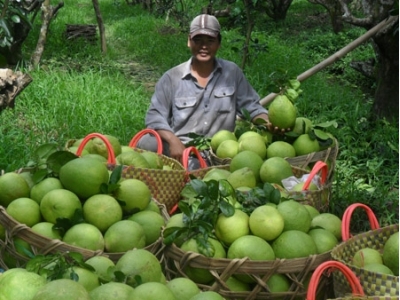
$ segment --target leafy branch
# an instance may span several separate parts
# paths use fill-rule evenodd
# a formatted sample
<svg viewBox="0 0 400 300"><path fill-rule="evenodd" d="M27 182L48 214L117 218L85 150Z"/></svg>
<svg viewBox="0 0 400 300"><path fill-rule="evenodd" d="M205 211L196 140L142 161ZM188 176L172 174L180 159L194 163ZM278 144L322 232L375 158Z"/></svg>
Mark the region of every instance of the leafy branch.
<svg viewBox="0 0 400 300"><path fill-rule="evenodd" d="M218 217L220 213L228 217L233 215L235 210L234 206L229 201L229 197L235 197L235 192L233 188L227 180L214 180L204 181L197 179L192 179L185 187L181 194L187 199L180 201L178 205L180 210L183 214L183 219L184 227L172 227L164 229L164 243L168 245L173 243L180 244L187 240L193 238L197 241L200 252L207 256L211 256L214 250L212 246L208 241L208 237L214 237L214 228Z"/></svg>

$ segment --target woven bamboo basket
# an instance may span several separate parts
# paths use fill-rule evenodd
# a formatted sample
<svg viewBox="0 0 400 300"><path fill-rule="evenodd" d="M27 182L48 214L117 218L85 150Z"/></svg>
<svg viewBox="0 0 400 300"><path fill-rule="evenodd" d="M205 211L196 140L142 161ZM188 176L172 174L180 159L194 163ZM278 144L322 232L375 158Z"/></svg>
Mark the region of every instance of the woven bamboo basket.
<svg viewBox="0 0 400 300"><path fill-rule="evenodd" d="M10 256L17 266L23 267L30 258L21 254L16 245L15 238L22 240L30 245L30 251L35 255L41 254L45 255L51 253L77 252L82 254L85 259L99 255L109 257L113 262L117 262L118 260L125 252L109 253L102 251L94 251L71 245L57 239L51 239L35 232L31 228L24 224L18 222L8 214L3 206L0 206L0 223L5 229L5 240L0 239L0 265L7 270L9 268L4 260L5 256ZM163 254L163 249L164 247L161 236L158 240L144 248L154 254L160 261L164 261ZM165 205L160 203L153 199L157 203L163 217L166 222L170 219Z"/></svg>
<svg viewBox="0 0 400 300"><path fill-rule="evenodd" d="M351 264L352 258L357 251L363 248L368 247L375 249L382 252L384 244L391 235L399 231L399 225L396 224L368 231L354 236L334 248L331 253L333 259L341 262L345 264L356 274L360 281L367 296L399 296L399 277L397 276L378 273L369 271L355 266ZM333 280L335 293L335 296L340 297L344 297L350 290L349 285L340 274L334 274Z"/></svg>
<svg viewBox="0 0 400 300"><path fill-rule="evenodd" d="M226 299L245 299L249 300L258 299L296 299L304 299L306 294L305 286L315 268L324 261L331 259L330 252L322 254L309 256L305 258L289 259L276 259L272 261L252 261L247 258L239 259L217 259L207 257L198 253L190 252L185 252L173 244L165 247L164 254L166 261L166 276L168 280L178 277L188 277L185 271L186 266L208 270L213 277L213 281L208 284L198 284L199 288L205 291L214 291L218 293ZM251 291L232 291L226 283L227 279L237 275L247 275L255 280ZM283 274L287 276L291 282L291 286L289 290L285 292L271 292L265 282L274 274Z"/></svg>
<svg viewBox="0 0 400 300"><path fill-rule="evenodd" d="M181 192L184 186L186 180L187 174L186 170L181 163L176 160L161 154L162 150L157 153L160 157L164 165L171 166L170 170L162 169L154 169L140 168L132 166L124 166L122 173L122 177L127 179L131 178L140 180L146 182L151 192L152 197L156 199L161 203L166 205L168 210L179 201ZM109 154L108 164L109 170L114 170L116 166L115 156L112 148L103 135L96 133L92 133L85 137L78 148L77 155L80 155L86 143L91 139L95 137L101 138L105 143L108 148ZM134 147L138 139L144 134L150 132L156 134L157 132L148 129L143 130L133 137L129 145L135 151L142 153L147 151ZM77 141L72 139L66 142L66 150Z"/></svg>

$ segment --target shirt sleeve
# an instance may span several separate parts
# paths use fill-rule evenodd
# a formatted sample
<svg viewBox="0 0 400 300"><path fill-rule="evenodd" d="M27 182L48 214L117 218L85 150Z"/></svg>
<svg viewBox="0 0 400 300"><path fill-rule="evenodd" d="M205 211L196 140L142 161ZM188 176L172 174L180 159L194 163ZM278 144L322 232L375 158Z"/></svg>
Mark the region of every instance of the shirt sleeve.
<svg viewBox="0 0 400 300"><path fill-rule="evenodd" d="M252 120L256 116L263 113L268 114L268 111L260 103L260 97L258 94L250 84L244 75L241 69L237 65L236 69L237 91L237 115L242 118L245 116L241 113L242 109L246 109L249 113Z"/></svg>

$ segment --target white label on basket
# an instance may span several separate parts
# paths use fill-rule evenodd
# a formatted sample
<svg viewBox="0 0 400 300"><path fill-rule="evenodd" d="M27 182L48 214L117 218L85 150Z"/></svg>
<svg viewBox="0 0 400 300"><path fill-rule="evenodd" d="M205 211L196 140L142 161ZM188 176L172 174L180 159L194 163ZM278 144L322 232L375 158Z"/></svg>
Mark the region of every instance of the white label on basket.
<svg viewBox="0 0 400 300"><path fill-rule="evenodd" d="M294 176L291 176L281 181L283 186L286 190L291 191L295 185L302 182L306 182L307 178L308 178L309 174L305 174L300 178L298 178ZM313 182L320 190L320 176L316 174L312 180L312 184Z"/></svg>

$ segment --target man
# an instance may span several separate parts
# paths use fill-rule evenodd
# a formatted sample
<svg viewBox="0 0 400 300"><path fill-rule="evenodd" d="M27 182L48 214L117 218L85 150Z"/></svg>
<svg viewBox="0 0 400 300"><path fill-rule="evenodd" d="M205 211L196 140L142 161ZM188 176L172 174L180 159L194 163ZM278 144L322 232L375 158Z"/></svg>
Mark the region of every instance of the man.
<svg viewBox="0 0 400 300"><path fill-rule="evenodd" d="M220 24L214 16L203 14L193 19L191 23L187 44L190 49L192 56L189 60L167 71L157 83L145 121L147 127L156 130L163 140L164 154L179 161L182 161L182 154L185 148L185 144L190 141L188 134L193 133L203 136L210 137L223 128L234 132L236 116L241 117L241 109L246 109L253 120L260 118L264 119L270 128L267 110L259 103L260 97L248 82L240 68L232 62L215 57L221 45ZM138 148L156 151L156 140L148 135L139 140Z"/></svg>

